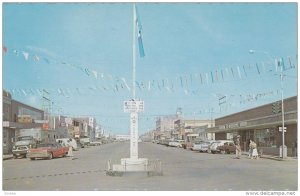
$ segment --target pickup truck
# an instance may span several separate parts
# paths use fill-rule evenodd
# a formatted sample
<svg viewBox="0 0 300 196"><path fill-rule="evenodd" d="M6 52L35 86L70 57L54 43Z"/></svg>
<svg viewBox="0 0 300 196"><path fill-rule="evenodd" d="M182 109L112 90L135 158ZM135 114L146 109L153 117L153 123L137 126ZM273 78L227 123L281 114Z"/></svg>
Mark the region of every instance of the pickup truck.
<svg viewBox="0 0 300 196"><path fill-rule="evenodd" d="M236 148L233 142L226 142L222 145L217 147L220 153L223 154L228 153L226 154L235 153L236 149Z"/></svg>

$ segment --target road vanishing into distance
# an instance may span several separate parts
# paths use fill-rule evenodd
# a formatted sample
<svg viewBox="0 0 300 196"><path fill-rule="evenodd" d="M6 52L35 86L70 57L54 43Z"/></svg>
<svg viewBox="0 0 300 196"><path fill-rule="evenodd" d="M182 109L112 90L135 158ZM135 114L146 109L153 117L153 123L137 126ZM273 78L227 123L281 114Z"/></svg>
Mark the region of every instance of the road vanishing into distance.
<svg viewBox="0 0 300 196"><path fill-rule="evenodd" d="M297 160L289 161L279 161L268 159L251 160L244 156L240 159L235 159L233 154L228 155L201 153L185 149L165 146L148 142L143 142L139 143L139 158L147 158L150 160L161 160L163 176L147 176L146 173L126 173L122 176L107 176L106 171L108 167L108 160L115 164L120 164L121 158L129 158L129 142L115 142L98 146L93 146L74 151L74 157L57 158L50 160L10 159L3 161L3 190L6 191L297 191L298 187L298 168Z"/></svg>

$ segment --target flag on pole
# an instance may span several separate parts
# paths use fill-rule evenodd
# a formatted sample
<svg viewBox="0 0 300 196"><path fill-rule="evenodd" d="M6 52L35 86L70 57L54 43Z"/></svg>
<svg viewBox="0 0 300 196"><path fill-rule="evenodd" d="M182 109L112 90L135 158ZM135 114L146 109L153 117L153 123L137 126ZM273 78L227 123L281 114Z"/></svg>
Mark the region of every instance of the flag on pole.
<svg viewBox="0 0 300 196"><path fill-rule="evenodd" d="M138 32L138 39L139 53L141 58L143 58L145 55L143 46L142 37L141 33L142 27L140 19L137 8L135 5L136 20L136 22L135 20L137 26Z"/></svg>

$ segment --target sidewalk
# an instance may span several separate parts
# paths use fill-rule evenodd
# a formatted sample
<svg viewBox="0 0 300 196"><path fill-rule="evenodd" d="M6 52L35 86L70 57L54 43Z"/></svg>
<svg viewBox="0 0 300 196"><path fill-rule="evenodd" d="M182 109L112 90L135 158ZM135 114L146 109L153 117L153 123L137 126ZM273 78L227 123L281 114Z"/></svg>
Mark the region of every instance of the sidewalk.
<svg viewBox="0 0 300 196"><path fill-rule="evenodd" d="M5 160L12 159L13 158L13 154L8 154L6 155L2 155L4 161Z"/></svg>
<svg viewBox="0 0 300 196"><path fill-rule="evenodd" d="M297 157L288 157L284 159L280 158L282 157L271 155L266 155L262 154L264 155L260 155L260 158L264 159L268 159L280 161L296 161L298 160ZM242 155L247 155L248 157L248 152L242 152Z"/></svg>

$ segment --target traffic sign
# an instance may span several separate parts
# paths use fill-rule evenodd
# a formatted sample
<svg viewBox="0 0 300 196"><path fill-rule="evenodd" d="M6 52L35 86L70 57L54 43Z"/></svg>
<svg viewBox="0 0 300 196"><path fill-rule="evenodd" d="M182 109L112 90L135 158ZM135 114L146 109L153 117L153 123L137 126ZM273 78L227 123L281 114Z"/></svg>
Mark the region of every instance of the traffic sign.
<svg viewBox="0 0 300 196"><path fill-rule="evenodd" d="M279 127L279 132L282 132L282 127ZM285 133L287 128L285 127L284 127L284 131Z"/></svg>
<svg viewBox="0 0 300 196"><path fill-rule="evenodd" d="M144 101L139 101L132 100L128 101L124 101L124 112L144 112Z"/></svg>

